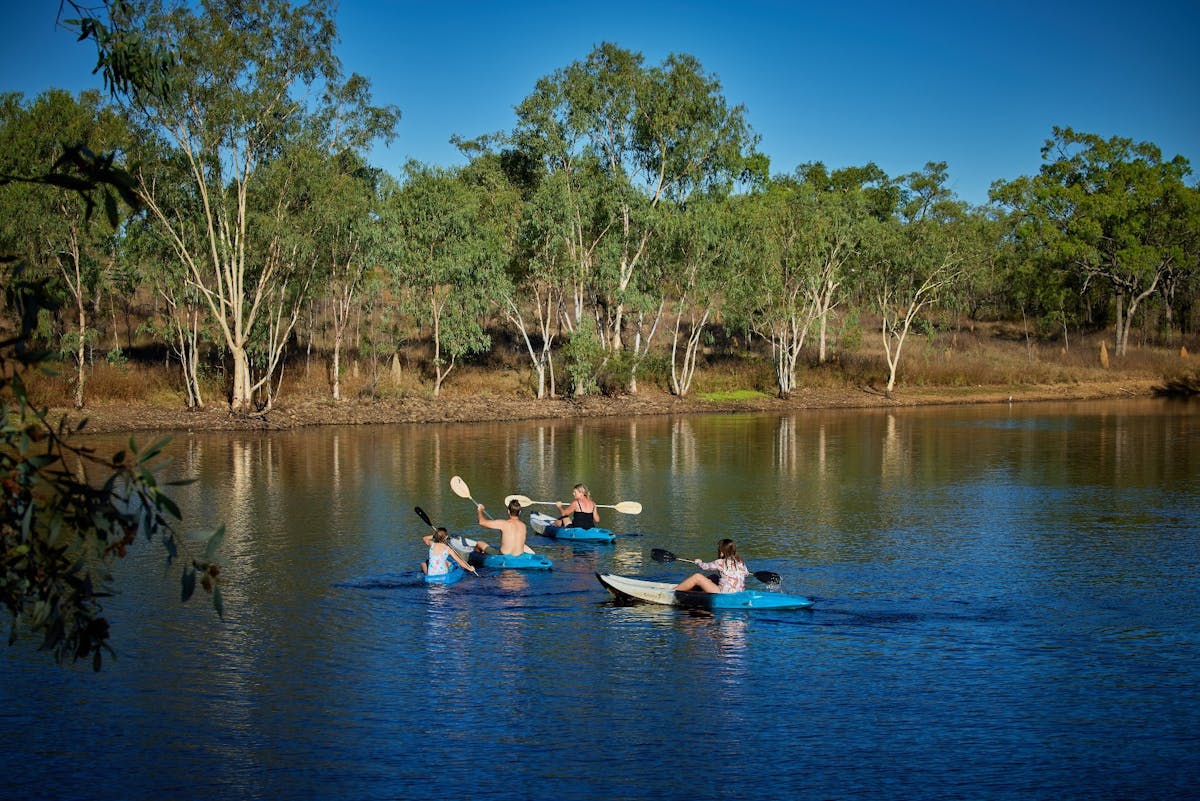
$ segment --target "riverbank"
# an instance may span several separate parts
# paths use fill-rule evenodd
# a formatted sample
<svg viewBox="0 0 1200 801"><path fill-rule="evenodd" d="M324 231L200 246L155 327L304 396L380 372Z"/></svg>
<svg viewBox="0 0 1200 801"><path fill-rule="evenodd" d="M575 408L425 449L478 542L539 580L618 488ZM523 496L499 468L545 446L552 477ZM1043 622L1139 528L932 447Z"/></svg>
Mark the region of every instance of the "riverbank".
<svg viewBox="0 0 1200 801"><path fill-rule="evenodd" d="M51 419L56 421L64 415L72 422L88 418L84 433L108 433L158 431L283 430L315 426L414 423L460 423L681 414L755 412L787 412L824 409L889 408L936 405L1078 400L1150 396L1161 381L1127 377L1111 381L1011 387L931 387L900 390L890 399L874 388L803 387L787 399L764 396L730 400L681 399L657 389L645 390L635 396L539 399L482 394L439 398L408 397L392 399L285 399L268 413L244 417L232 416L224 404L212 402L198 411L156 403L100 402L83 410L51 409Z"/></svg>

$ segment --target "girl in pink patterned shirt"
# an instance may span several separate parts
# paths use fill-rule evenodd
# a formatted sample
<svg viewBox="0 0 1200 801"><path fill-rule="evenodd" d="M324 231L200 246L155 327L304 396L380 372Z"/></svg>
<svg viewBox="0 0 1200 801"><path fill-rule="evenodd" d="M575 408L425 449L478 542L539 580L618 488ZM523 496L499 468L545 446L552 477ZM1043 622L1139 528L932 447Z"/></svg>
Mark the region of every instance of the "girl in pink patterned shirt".
<svg viewBox="0 0 1200 801"><path fill-rule="evenodd" d="M720 573L719 584L714 582L703 573L696 573L675 587L675 591L699 590L711 593L722 593L739 592L744 590L745 579L750 573L742 559L738 556L734 542L727 538L719 541L717 548L718 559L709 563L696 559L695 564L703 570L716 570Z"/></svg>

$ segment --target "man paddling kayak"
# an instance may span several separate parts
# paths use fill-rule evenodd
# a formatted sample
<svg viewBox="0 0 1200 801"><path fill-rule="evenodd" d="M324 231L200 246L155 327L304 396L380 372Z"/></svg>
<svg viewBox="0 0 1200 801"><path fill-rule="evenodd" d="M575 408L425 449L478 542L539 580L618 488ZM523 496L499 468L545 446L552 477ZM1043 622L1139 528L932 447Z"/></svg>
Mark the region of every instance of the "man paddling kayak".
<svg viewBox="0 0 1200 801"><path fill-rule="evenodd" d="M518 556L524 553L534 553L526 545L527 529L526 525L520 518L521 505L515 498L507 506L508 518L504 520L493 520L484 517L484 505L477 504L478 523L482 526L500 531L501 540L500 545L500 553L504 555ZM475 551L484 552L490 547L486 542L476 541Z"/></svg>

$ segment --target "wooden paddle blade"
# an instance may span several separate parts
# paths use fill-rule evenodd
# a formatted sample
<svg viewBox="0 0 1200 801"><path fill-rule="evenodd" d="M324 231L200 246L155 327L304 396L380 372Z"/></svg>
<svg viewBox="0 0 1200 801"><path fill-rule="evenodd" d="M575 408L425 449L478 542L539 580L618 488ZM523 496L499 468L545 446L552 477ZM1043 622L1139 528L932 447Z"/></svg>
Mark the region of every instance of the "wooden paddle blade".
<svg viewBox="0 0 1200 801"><path fill-rule="evenodd" d="M626 514L640 514L642 511L642 504L635 501L623 501L611 506L618 512Z"/></svg>
<svg viewBox="0 0 1200 801"><path fill-rule="evenodd" d="M450 483L450 487L453 492L460 497L470 499L470 490L462 478L456 475L451 478Z"/></svg>
<svg viewBox="0 0 1200 801"><path fill-rule="evenodd" d="M426 524L432 528L434 528L430 518L427 514L420 506L414 507L414 511Z"/></svg>
<svg viewBox="0 0 1200 801"><path fill-rule="evenodd" d="M521 507L526 507L532 505L534 502L527 496L517 494L513 494L505 497L504 504L506 507L514 500L518 501Z"/></svg>

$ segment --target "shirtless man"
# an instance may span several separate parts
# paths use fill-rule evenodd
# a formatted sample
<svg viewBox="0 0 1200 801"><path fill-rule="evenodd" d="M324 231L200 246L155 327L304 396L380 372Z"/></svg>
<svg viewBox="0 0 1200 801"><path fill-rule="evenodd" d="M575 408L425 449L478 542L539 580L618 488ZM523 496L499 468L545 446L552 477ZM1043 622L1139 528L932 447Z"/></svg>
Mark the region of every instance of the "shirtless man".
<svg viewBox="0 0 1200 801"><path fill-rule="evenodd" d="M508 504L508 518L504 520L495 520L484 518L484 505L478 504L477 509L478 523L485 527L495 529L501 532L500 554L515 556L533 552L526 544L527 529L525 524L520 518L521 507L519 502L515 499ZM481 541L477 541L475 547L477 551L484 552L490 546Z"/></svg>

